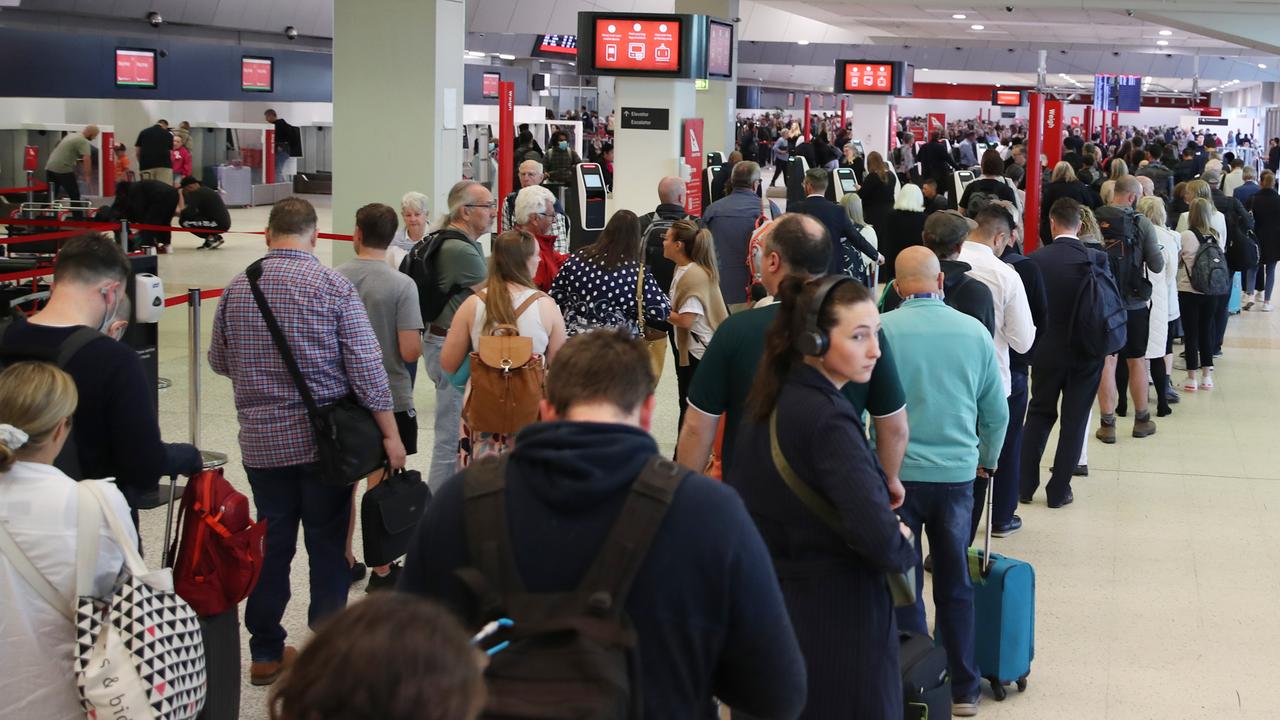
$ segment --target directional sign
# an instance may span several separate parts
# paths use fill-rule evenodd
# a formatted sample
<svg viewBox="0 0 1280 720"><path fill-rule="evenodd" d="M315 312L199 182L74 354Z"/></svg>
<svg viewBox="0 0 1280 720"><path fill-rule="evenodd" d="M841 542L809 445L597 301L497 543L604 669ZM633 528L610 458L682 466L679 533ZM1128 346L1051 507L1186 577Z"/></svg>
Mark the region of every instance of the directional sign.
<svg viewBox="0 0 1280 720"><path fill-rule="evenodd" d="M669 108L648 108L622 107L621 112L622 117L621 128L626 129L659 130L669 130Z"/></svg>

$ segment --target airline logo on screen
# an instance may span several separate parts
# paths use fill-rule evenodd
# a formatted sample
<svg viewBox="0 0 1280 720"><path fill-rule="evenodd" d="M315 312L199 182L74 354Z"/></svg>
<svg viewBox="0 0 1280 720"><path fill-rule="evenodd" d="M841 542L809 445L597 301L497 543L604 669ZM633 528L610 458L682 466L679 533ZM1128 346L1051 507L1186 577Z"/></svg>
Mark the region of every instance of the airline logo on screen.
<svg viewBox="0 0 1280 720"><path fill-rule="evenodd" d="M893 85L893 66L889 64L863 64L851 63L845 66L845 92L871 92L888 93L892 91Z"/></svg>
<svg viewBox="0 0 1280 720"><path fill-rule="evenodd" d="M681 28L679 20L639 20L597 19L596 24L595 67L602 70L630 70L664 72L675 72L680 67L679 48Z"/></svg>
<svg viewBox="0 0 1280 720"><path fill-rule="evenodd" d="M268 59L248 58L242 58L242 90L272 91L272 61Z"/></svg>
<svg viewBox="0 0 1280 720"><path fill-rule="evenodd" d="M150 87L155 85L155 57L152 51L116 50L116 84L123 85Z"/></svg>

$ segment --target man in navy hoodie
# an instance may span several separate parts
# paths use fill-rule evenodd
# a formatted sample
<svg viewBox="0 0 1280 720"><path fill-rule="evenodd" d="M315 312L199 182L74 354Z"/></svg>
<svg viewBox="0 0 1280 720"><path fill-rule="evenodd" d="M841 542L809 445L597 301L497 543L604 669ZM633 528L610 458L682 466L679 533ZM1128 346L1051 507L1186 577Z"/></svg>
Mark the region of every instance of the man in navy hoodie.
<svg viewBox="0 0 1280 720"><path fill-rule="evenodd" d="M778 719L797 718L805 703L807 675L767 550L741 500L731 488L690 472L680 483L624 604L636 630L645 718L716 718L715 697L744 714ZM523 429L506 465L505 511L517 571L529 593L567 592L575 588L602 545L642 469L659 451L649 431L654 406L653 379L644 345L626 335L600 331L575 336L559 352L547 378L542 422ZM471 625L477 623L477 600L453 571L475 564L468 550L463 497L464 474L445 482L430 506L407 557L399 590L443 601Z"/></svg>

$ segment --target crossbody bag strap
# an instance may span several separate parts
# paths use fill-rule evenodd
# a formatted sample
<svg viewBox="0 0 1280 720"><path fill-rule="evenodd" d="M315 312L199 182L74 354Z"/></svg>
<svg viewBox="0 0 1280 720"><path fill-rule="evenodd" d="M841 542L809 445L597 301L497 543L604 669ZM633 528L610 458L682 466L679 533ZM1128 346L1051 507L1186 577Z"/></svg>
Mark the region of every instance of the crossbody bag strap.
<svg viewBox="0 0 1280 720"><path fill-rule="evenodd" d="M294 355L281 328L268 303L259 283L263 270L263 259L258 259L246 269L246 276L256 303L289 373L305 405L312 416L319 415L319 408L307 385Z"/></svg>
<svg viewBox="0 0 1280 720"><path fill-rule="evenodd" d="M74 624L75 618L71 602L59 592L35 566L7 529L0 522L0 555L6 556L14 568L39 595L51 606Z"/></svg>
<svg viewBox="0 0 1280 720"><path fill-rule="evenodd" d="M774 466L789 488L807 508L832 530L843 537L844 531L835 507L820 496L811 486L801 479L786 459L780 446L777 430L777 412L776 407L769 418L770 449Z"/></svg>
<svg viewBox="0 0 1280 720"><path fill-rule="evenodd" d="M98 551L99 531L101 524L101 516L96 499L89 490L89 480L76 484L78 509L77 516L77 544L75 586L76 598L93 595Z"/></svg>
<svg viewBox="0 0 1280 720"><path fill-rule="evenodd" d="M59 368L65 369L68 362L82 349L89 343L104 335L91 327L79 327L59 346L56 363Z"/></svg>
<svg viewBox="0 0 1280 720"><path fill-rule="evenodd" d="M644 306L644 295L643 291L644 285L645 268L642 262L639 266L637 288L637 307L638 325L642 338L645 331Z"/></svg>

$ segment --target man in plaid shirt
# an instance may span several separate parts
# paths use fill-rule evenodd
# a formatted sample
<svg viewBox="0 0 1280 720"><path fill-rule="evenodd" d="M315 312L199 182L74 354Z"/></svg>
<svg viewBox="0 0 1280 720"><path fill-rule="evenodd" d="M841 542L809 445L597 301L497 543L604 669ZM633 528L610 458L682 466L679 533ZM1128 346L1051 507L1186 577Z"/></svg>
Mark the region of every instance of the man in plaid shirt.
<svg viewBox="0 0 1280 720"><path fill-rule="evenodd" d="M344 550L352 503L350 488L321 485L317 478L315 436L304 405L257 306L244 272L233 278L217 308L208 360L216 373L232 378L242 457L259 517L268 521L263 570L246 606L245 624L251 635L251 682L257 686L273 683L297 652L284 644L286 633L280 622L290 597L290 568L301 522L310 563L310 604L308 616L310 626L345 607L351 576ZM383 445L393 470L405 466L405 454L392 411L392 399L381 351L356 288L344 276L322 265L314 255L317 219L314 208L306 200L290 197L273 205L266 234L268 248L260 284L271 309L278 321L317 404L326 406L352 393L373 414L384 437Z"/></svg>

